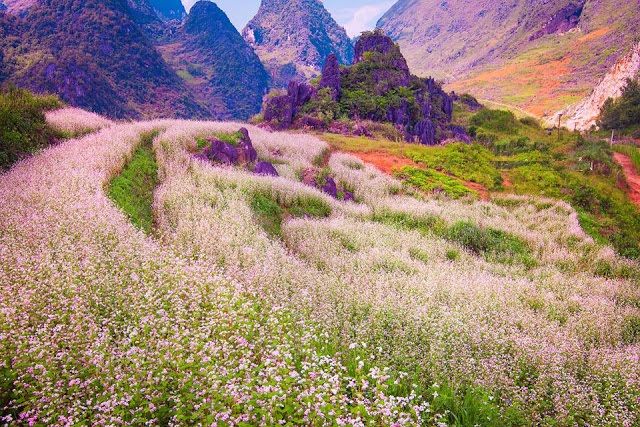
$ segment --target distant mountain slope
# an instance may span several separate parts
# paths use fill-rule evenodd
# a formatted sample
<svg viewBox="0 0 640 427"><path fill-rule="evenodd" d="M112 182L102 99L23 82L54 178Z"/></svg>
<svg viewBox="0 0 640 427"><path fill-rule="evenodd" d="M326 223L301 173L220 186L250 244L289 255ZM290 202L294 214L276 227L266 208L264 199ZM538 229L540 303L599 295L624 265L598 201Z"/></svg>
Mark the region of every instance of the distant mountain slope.
<svg viewBox="0 0 640 427"><path fill-rule="evenodd" d="M399 0L380 20L378 25L399 42L413 72L422 75L433 75L451 82L450 88L459 91L468 91L480 97L517 106L539 116L548 115L579 100L589 93L621 55L625 54L633 43L635 30L640 22L640 13L637 1L621 2L614 0L479 0L472 2L461 0Z"/></svg>
<svg viewBox="0 0 640 427"><path fill-rule="evenodd" d="M164 20L179 20L183 19L186 15L186 11L181 1L179 0L149 0L152 6L160 18Z"/></svg>
<svg viewBox="0 0 640 427"><path fill-rule="evenodd" d="M308 78L318 75L328 55L334 53L341 64L351 64L353 57L353 46L345 30L339 26L319 0L262 0L258 13L247 25L243 31L243 37L254 48L269 71L276 86L285 86L293 77L300 76Z"/></svg>
<svg viewBox="0 0 640 427"><path fill-rule="evenodd" d="M9 80L38 92L56 93L69 104L92 110L113 117L200 117L206 115L206 111L196 103L184 84L167 65L129 15L130 10L124 0L43 0L29 9L27 17L13 23L10 29L10 37L0 41L4 45L5 61L9 61L10 75Z"/></svg>
<svg viewBox="0 0 640 427"><path fill-rule="evenodd" d="M267 90L269 77L259 58L238 32L223 11L214 2L200 1L194 5L183 25L177 28L171 42L158 47L165 58L196 96L209 110L214 117L246 119L260 110L263 96Z"/></svg>
<svg viewBox="0 0 640 427"><path fill-rule="evenodd" d="M588 97L553 116L547 123L551 126L556 125L559 119L568 129L587 130L596 125L602 108L607 99L620 97L628 79L634 79L640 74L640 42L638 42L629 52L618 61L595 88Z"/></svg>

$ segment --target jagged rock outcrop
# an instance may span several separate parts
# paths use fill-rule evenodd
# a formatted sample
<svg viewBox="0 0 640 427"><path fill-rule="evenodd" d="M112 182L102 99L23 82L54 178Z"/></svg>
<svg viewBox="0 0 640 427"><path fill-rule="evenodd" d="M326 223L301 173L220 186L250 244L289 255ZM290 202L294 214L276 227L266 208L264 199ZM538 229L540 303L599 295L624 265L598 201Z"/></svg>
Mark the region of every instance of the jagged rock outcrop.
<svg viewBox="0 0 640 427"><path fill-rule="evenodd" d="M208 146L200 152L194 155L196 159L215 164L240 167L259 175L272 176L280 176L272 163L262 161L258 161L258 157L247 129L242 127L238 132L241 135L236 145L226 142L214 137L207 140Z"/></svg>
<svg viewBox="0 0 640 427"><path fill-rule="evenodd" d="M557 126L559 117L562 117L561 124L571 130L576 130L583 131L588 130L595 126L602 107L608 98L616 98L620 97L628 79L632 79L639 75L640 71L640 41L632 49L613 66L609 72L594 89L591 94L580 102L557 113L545 122L551 127Z"/></svg>
<svg viewBox="0 0 640 427"><path fill-rule="evenodd" d="M583 11L586 0L582 0L575 2L571 2L557 12L546 22L542 28L530 36L529 40L533 41L544 36L557 33L563 33L568 31L577 27L579 23L581 15Z"/></svg>
<svg viewBox="0 0 640 427"><path fill-rule="evenodd" d="M180 0L149 0L156 13L161 19L166 21L177 20L182 20L186 16L186 12L184 6Z"/></svg>
<svg viewBox="0 0 640 427"><path fill-rule="evenodd" d="M296 78L303 80L317 76L326 58L330 53L334 53L341 64L350 64L353 57L353 46L345 30L335 22L320 0L262 0L258 13L245 27L242 34L245 39L255 50L269 71L274 87L286 87L289 81Z"/></svg>
<svg viewBox="0 0 640 427"><path fill-rule="evenodd" d="M319 89L329 89L331 93L331 97L334 101L338 99L341 93L340 70L340 66L337 57L332 53L328 56L323 68L319 85Z"/></svg>
<svg viewBox="0 0 640 427"><path fill-rule="evenodd" d="M453 111L453 98L443 90L441 85L431 78L421 78L411 75L399 47L380 31L362 33L356 45L356 54L353 66L340 68L333 56L328 57L317 90L308 84L292 81L286 94L276 94L267 98L264 105L263 118L270 126L281 129L293 126L307 127L360 135L369 135L368 129L359 122L363 120L391 123L409 141L429 145L433 145L445 139L456 135L450 128ZM344 118L356 122L352 127L338 120Z"/></svg>
<svg viewBox="0 0 640 427"><path fill-rule="evenodd" d="M267 90L269 77L259 58L238 32L226 15L215 3L207 1L199 1L191 9L183 24L168 41L158 47L166 61L175 69L200 103L206 106L211 116L220 119L247 119L252 115L260 111L263 97Z"/></svg>

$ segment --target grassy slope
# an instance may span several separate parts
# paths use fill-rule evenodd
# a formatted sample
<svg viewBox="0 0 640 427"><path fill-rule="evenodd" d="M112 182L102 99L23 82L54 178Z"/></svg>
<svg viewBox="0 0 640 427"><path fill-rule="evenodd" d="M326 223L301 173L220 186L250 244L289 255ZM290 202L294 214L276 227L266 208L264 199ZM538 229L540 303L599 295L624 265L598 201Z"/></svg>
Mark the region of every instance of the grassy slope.
<svg viewBox="0 0 640 427"><path fill-rule="evenodd" d="M357 153L377 152L410 159L420 167L400 169L396 174L407 183L428 192L437 190L451 197L459 197L467 194L460 187L467 181L475 182L494 192L553 197L568 201L578 212L582 225L586 232L599 241L612 243L621 254L634 258L640 257L640 214L624 192L623 174L612 158L612 152L606 143L595 140L585 140L576 134L565 131L549 133L530 118L517 119L511 113L495 110L486 110L476 113L456 105L454 123L468 128L479 143L470 145L459 144L431 147L335 135L325 135L324 139L339 150Z"/></svg>
<svg viewBox="0 0 640 427"><path fill-rule="evenodd" d="M57 97L49 96L36 96L25 90L13 88L0 92L0 170L7 168L20 159L34 152L47 146L57 137L56 132L47 125L44 112L59 107L61 104Z"/></svg>
<svg viewBox="0 0 640 427"><path fill-rule="evenodd" d="M125 212L135 226L149 235L153 228L153 192L158 182L157 173L158 169L152 144L155 133L150 133L142 136L141 144L134 153L132 158L120 174L109 183L108 194L117 206Z"/></svg>

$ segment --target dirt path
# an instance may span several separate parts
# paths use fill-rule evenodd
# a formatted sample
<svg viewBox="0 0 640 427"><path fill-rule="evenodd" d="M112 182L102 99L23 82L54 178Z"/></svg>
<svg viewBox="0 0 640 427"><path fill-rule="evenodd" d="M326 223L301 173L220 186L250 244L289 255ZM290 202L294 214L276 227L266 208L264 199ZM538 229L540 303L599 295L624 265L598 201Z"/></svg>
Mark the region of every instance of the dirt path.
<svg viewBox="0 0 640 427"><path fill-rule="evenodd" d="M372 152L351 152L347 153L357 157L364 162L372 165L384 172L391 175L397 170L403 167L408 166L420 167L418 164L404 157L397 156L392 154L380 151L376 151Z"/></svg>
<svg viewBox="0 0 640 427"><path fill-rule="evenodd" d="M629 191L628 193L631 199L636 205L640 207L640 176L636 170L632 162L630 157L620 153L614 153L614 158L617 163L622 167L629 187Z"/></svg>

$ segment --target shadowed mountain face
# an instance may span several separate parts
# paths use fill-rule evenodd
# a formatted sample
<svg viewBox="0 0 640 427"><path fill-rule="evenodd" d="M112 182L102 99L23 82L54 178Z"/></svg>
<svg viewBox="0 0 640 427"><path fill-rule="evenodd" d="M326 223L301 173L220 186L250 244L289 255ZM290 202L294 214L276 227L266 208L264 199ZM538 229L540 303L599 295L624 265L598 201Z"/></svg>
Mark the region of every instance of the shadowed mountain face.
<svg viewBox="0 0 640 427"><path fill-rule="evenodd" d="M378 25L400 45L413 72L422 75L430 74L454 83L449 86L457 91L469 91L483 98L517 106L539 116L551 113L584 97L617 60L633 46L634 29L640 22L640 9L637 1L621 2L614 0L479 0L471 2L464 0L399 0L380 20Z"/></svg>
<svg viewBox="0 0 640 427"><path fill-rule="evenodd" d="M159 17L164 20L181 20L186 16L186 12L184 6L180 0L149 0L149 2L156 12Z"/></svg>
<svg viewBox="0 0 640 427"><path fill-rule="evenodd" d="M6 80L38 92L57 93L67 103L115 118L186 117L192 118L245 119L259 111L262 97L267 88L268 76L257 56L219 8L212 2L199 2L192 9L191 15L184 21L180 20L184 12L181 3L150 0L44 0L37 2L5 0L11 14L0 12L0 83Z"/></svg>
<svg viewBox="0 0 640 427"><path fill-rule="evenodd" d="M167 65L131 17L129 8L125 2L120 0L44 0L31 7L24 19L5 18L16 21L11 25L10 38L19 44L17 49L10 40L5 40L5 58L11 70L10 80L21 86L40 92L58 93L64 102L114 117L203 117L207 112L196 103L183 83ZM7 56L7 47L11 43L11 54Z"/></svg>
<svg viewBox="0 0 640 427"><path fill-rule="evenodd" d="M254 48L269 71L275 86L284 86L294 77L310 78L318 75L328 55L334 53L341 64L351 64L353 57L353 46L344 29L337 24L319 0L263 0L257 14L247 25L243 31L243 37Z"/></svg>
<svg viewBox="0 0 640 427"><path fill-rule="evenodd" d="M213 2L201 1L194 5L183 25L177 29L170 42L159 47L166 61L172 66L201 103L206 106L214 117L246 119L260 110L262 97L266 92L268 84L268 75L258 57L238 32L221 9Z"/></svg>

